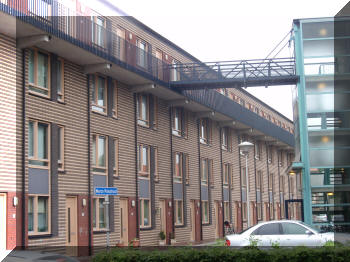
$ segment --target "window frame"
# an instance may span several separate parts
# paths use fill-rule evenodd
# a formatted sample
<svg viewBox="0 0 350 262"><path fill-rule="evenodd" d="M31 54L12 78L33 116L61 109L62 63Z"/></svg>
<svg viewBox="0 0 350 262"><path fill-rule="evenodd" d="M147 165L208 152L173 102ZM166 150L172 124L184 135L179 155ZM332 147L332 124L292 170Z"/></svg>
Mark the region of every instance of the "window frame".
<svg viewBox="0 0 350 262"><path fill-rule="evenodd" d="M113 139L114 145L114 161L113 176L115 177L119 177L119 138L114 137L116 138Z"/></svg>
<svg viewBox="0 0 350 262"><path fill-rule="evenodd" d="M28 166L31 167L39 168L44 169L50 169L51 157L51 125L49 122L38 120L33 119L29 119L28 124ZM39 123L47 125L47 130L46 143L47 147L46 149L47 155L47 159L39 159L38 156L38 129ZM30 122L33 122L33 157L29 156L29 139L30 141L29 132L29 128ZM30 163L32 161L39 161L45 163L47 163L47 165L38 165Z"/></svg>
<svg viewBox="0 0 350 262"><path fill-rule="evenodd" d="M105 135L95 133L92 135L93 143L95 143L95 165L93 164L94 159L93 158L91 169L92 167L93 173L95 173L101 175L103 175L102 174L107 176L108 172L108 137ZM100 166L98 162L99 149L98 142L98 138L99 138L102 137L104 138L105 151L104 154L105 164L105 168L104 166ZM104 170L104 172L99 171L101 170Z"/></svg>
<svg viewBox="0 0 350 262"><path fill-rule="evenodd" d="M210 139L211 133L210 135L211 129L211 125L210 127L209 119L207 118L201 118L200 121L200 143L203 144L209 145L210 143ZM208 132L209 130L209 134Z"/></svg>
<svg viewBox="0 0 350 262"><path fill-rule="evenodd" d="M184 127L182 127L182 117L181 107L173 107L172 110L172 133L173 135L181 137L182 136L182 132L184 129ZM176 114L178 114L178 121L177 119L179 129L177 129L175 128L176 120Z"/></svg>
<svg viewBox="0 0 350 262"><path fill-rule="evenodd" d="M60 78L61 88L61 92L57 87L57 100L60 102L64 102L65 98L64 84L65 72L64 61L66 61L62 58L58 57L57 60L60 61L61 65L61 75L57 76Z"/></svg>
<svg viewBox="0 0 350 262"><path fill-rule="evenodd" d="M182 183L183 181L183 154L178 152L175 152L174 155L174 182L177 183ZM177 156L179 158L179 162L177 165Z"/></svg>
<svg viewBox="0 0 350 262"><path fill-rule="evenodd" d="M209 201L207 200L203 200L201 201L202 213L202 224L209 224L210 222L209 213L210 215L209 206ZM206 205L207 209L207 213L205 212L205 207ZM208 219L205 219L205 217L206 217ZM205 213L206 213L206 216L205 215Z"/></svg>
<svg viewBox="0 0 350 262"><path fill-rule="evenodd" d="M149 44L144 40L138 37L137 37L136 41L136 45L138 49L143 51L144 53L144 58L143 56L144 61L142 63L141 56L141 52L139 52L139 56L138 54L136 60L136 65L140 67L141 68L146 69L148 66L148 60L147 53L148 55ZM144 49L141 48L141 44L145 45L144 46Z"/></svg>
<svg viewBox="0 0 350 262"><path fill-rule="evenodd" d="M138 108L137 121L138 125L140 125L146 127L150 127L150 98L148 94L139 94L137 97ZM143 97L147 98L146 99L146 105L145 107L147 111L146 114L146 119L143 119L143 114L142 107Z"/></svg>
<svg viewBox="0 0 350 262"><path fill-rule="evenodd" d="M203 185L208 186L209 184L209 162L207 158L201 158L201 185ZM204 166L206 170L206 172L204 172L204 171ZM206 173L206 175L204 178L204 173Z"/></svg>
<svg viewBox="0 0 350 262"><path fill-rule="evenodd" d="M244 222L247 221L247 201L242 201L242 219Z"/></svg>
<svg viewBox="0 0 350 262"><path fill-rule="evenodd" d="M139 175L145 178L150 178L150 156L151 158L150 151L150 146L148 145L143 144L139 144L138 149L138 175ZM144 148L146 149L147 157L147 164L146 162L147 171L144 171L143 158L143 153L142 149Z"/></svg>
<svg viewBox="0 0 350 262"><path fill-rule="evenodd" d="M114 118L118 118L118 99L119 91L118 84L116 80L111 81L113 82L113 102L112 115Z"/></svg>
<svg viewBox="0 0 350 262"><path fill-rule="evenodd" d="M231 164L225 163L223 165L223 185L226 189L229 185L230 169L229 165Z"/></svg>
<svg viewBox="0 0 350 262"><path fill-rule="evenodd" d="M262 220L262 215L263 211L262 209L263 207L262 202L258 202L257 205L257 218L258 220Z"/></svg>
<svg viewBox="0 0 350 262"><path fill-rule="evenodd" d="M103 36L102 42L102 46L101 44L98 35L99 30L106 30L107 19L104 17L100 15L95 15L97 16L91 16L91 21L93 22L92 27L92 43L97 46L101 48L105 48L106 42L106 31L105 34ZM101 26L97 22L98 19L103 20L103 29L97 29ZM97 27L98 25L99 27Z"/></svg>
<svg viewBox="0 0 350 262"><path fill-rule="evenodd" d="M224 150L228 151L229 147L229 137L228 139L229 134L227 133L229 133L227 128L225 126L223 129L222 127L221 140L221 146L222 150Z"/></svg>
<svg viewBox="0 0 350 262"><path fill-rule="evenodd" d="M152 227L152 223L151 206L151 200L146 198L139 198L139 203L140 219L139 224L140 222L140 228L150 228ZM145 225L144 222L145 217L144 208L144 201L148 201L148 207L149 213L148 211L149 219L149 225Z"/></svg>
<svg viewBox="0 0 350 262"><path fill-rule="evenodd" d="M91 104L92 102L92 111L103 115L107 115L108 102L107 95L107 89L108 83L107 78L99 74L94 74L93 81L94 95L95 95L92 99ZM98 105L98 93L99 89L98 80L100 78L104 79L104 83L103 92L104 95L103 100L104 105L102 106ZM99 109L102 109L102 111L99 111Z"/></svg>
<svg viewBox="0 0 350 262"><path fill-rule="evenodd" d="M228 201L224 201L224 221L231 221L230 212L230 202Z"/></svg>
<svg viewBox="0 0 350 262"><path fill-rule="evenodd" d="M58 159L58 170L60 171L64 171L65 167L65 127L60 125L58 125L58 129L59 135L58 133L59 138L60 150L58 153L59 158Z"/></svg>
<svg viewBox="0 0 350 262"><path fill-rule="evenodd" d="M184 209L183 200L174 200L175 214L176 212L175 219L175 226L180 226L184 225L184 211L183 213ZM181 220L182 221L178 222L179 215L178 217L179 213L178 215L178 210L179 206L181 209L180 208L181 212Z"/></svg>
<svg viewBox="0 0 350 262"><path fill-rule="evenodd" d="M29 199L33 197L33 231L29 231L29 225L28 227L28 231L27 231L29 236L38 235L46 235L51 233L51 207L50 188L49 190L49 194L28 194L28 205L29 207ZM47 227L48 231L39 232L38 229L38 199L39 197L43 197L47 198ZM28 217L29 215L29 209L28 207L27 213Z"/></svg>
<svg viewBox="0 0 350 262"><path fill-rule="evenodd" d="M94 215L95 217L95 225L94 227L94 222L92 221L93 231L106 231L110 230L107 227L107 216L109 215L107 209L107 205L105 205L102 203L105 214L104 215L105 219L104 224L105 222L105 227L100 227L100 215L99 217L100 211L99 205L100 200L103 200L104 203L105 199L106 198L100 197L93 197L93 201L92 208L93 212L92 219L93 221ZM95 201L98 203L98 207L97 204L95 208L94 209Z"/></svg>
<svg viewBox="0 0 350 262"><path fill-rule="evenodd" d="M29 54L28 61L28 79L27 77L28 83L28 91L30 94L34 94L42 97L49 98L51 97L51 57L50 53L47 52L37 48L34 47L29 49L32 52L34 52L34 59L33 64L34 68L33 69L33 73L34 83L30 82L30 78L29 76L30 72L29 67L30 60L30 56ZM43 87L38 84L38 53L43 53L41 54L47 55L47 61L48 65L47 70L47 88ZM44 94L34 90L36 89L47 92L47 94Z"/></svg>

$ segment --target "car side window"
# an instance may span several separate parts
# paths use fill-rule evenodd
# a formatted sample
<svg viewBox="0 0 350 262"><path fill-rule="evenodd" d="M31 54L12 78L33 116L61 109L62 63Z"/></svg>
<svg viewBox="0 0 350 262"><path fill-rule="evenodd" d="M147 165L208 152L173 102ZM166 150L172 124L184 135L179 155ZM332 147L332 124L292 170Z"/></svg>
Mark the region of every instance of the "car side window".
<svg viewBox="0 0 350 262"><path fill-rule="evenodd" d="M257 229L251 234L255 235L277 235L281 234L280 227L280 223L269 223L271 224L267 224L263 225Z"/></svg>
<svg viewBox="0 0 350 262"><path fill-rule="evenodd" d="M306 234L306 231L308 231L308 229L300 225L293 223L282 223L283 234L292 234L296 235L297 234Z"/></svg>

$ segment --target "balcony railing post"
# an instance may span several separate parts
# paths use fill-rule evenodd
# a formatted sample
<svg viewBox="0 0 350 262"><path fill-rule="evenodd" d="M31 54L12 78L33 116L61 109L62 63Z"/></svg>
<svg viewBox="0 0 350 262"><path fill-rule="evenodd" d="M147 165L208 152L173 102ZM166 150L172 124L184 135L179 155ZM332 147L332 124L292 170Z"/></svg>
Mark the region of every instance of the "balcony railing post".
<svg viewBox="0 0 350 262"><path fill-rule="evenodd" d="M246 61L243 61L242 65L243 63L243 73L244 87L246 88L247 87L246 80Z"/></svg>

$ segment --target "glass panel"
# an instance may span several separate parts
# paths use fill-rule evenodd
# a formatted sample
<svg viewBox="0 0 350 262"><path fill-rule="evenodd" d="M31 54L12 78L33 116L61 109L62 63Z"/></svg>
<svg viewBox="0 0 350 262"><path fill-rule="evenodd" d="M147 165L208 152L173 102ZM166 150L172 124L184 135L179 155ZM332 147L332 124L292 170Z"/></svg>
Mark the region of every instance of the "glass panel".
<svg viewBox="0 0 350 262"><path fill-rule="evenodd" d="M182 224L182 201L177 201L177 224Z"/></svg>
<svg viewBox="0 0 350 262"><path fill-rule="evenodd" d="M97 105L102 107L105 106L105 79L101 77L98 77L98 98Z"/></svg>
<svg viewBox="0 0 350 262"><path fill-rule="evenodd" d="M324 132L309 132L309 145L311 148L330 147L334 147L334 136L331 132L329 135L325 134L321 134Z"/></svg>
<svg viewBox="0 0 350 262"><path fill-rule="evenodd" d="M33 157L34 155L34 124L31 120L29 123L28 140L28 151L29 157Z"/></svg>
<svg viewBox="0 0 350 262"><path fill-rule="evenodd" d="M92 162L93 166L96 166L96 137L94 134L93 138L92 149Z"/></svg>
<svg viewBox="0 0 350 262"><path fill-rule="evenodd" d="M252 234L257 235L279 235L280 233L280 227L279 223L270 223L272 224L267 224L262 226L252 233Z"/></svg>
<svg viewBox="0 0 350 262"><path fill-rule="evenodd" d="M310 41L304 41L303 44L304 53L304 57L321 56L334 56L334 40L332 39L328 40Z"/></svg>
<svg viewBox="0 0 350 262"><path fill-rule="evenodd" d="M350 94L345 93L343 94L308 94L306 95L306 99L307 111L310 112L330 112L337 111L346 110L350 109L350 106L348 101L350 100ZM338 101L335 104L334 101Z"/></svg>
<svg viewBox="0 0 350 262"><path fill-rule="evenodd" d="M208 216L208 202L203 202L203 210L204 208L203 212L204 218L204 222L208 222L209 221Z"/></svg>
<svg viewBox="0 0 350 262"><path fill-rule="evenodd" d="M56 64L57 70L57 93L60 94L62 93L62 65L61 60L57 60Z"/></svg>
<svg viewBox="0 0 350 262"><path fill-rule="evenodd" d="M58 130L58 146L57 144L58 148L58 161L62 161L62 157L61 156L62 154L61 149L62 151L61 145L61 141L63 133L62 127L59 127Z"/></svg>
<svg viewBox="0 0 350 262"><path fill-rule="evenodd" d="M283 234L294 234L292 235L299 234L306 234L307 229L305 227L292 223L280 223L282 224Z"/></svg>
<svg viewBox="0 0 350 262"><path fill-rule="evenodd" d="M48 88L48 55L40 52L38 52L38 60L37 71L38 85L41 87Z"/></svg>
<svg viewBox="0 0 350 262"><path fill-rule="evenodd" d="M48 139L47 135L48 129L48 125L43 123L38 123L38 158L41 159L48 159Z"/></svg>
<svg viewBox="0 0 350 262"><path fill-rule="evenodd" d="M143 200L144 202L144 226L149 226L150 224L150 216L149 207L150 209L149 204L149 200Z"/></svg>
<svg viewBox="0 0 350 262"><path fill-rule="evenodd" d="M34 230L34 197L29 197L28 200L28 231L30 232Z"/></svg>
<svg viewBox="0 0 350 262"><path fill-rule="evenodd" d="M350 221L350 207L348 206L332 206L328 207L312 207L313 221L313 223L328 223L332 222L336 224L341 224L341 223Z"/></svg>
<svg viewBox="0 0 350 262"><path fill-rule="evenodd" d="M48 197L40 197L39 195L38 200L38 232L47 232L48 230Z"/></svg>
<svg viewBox="0 0 350 262"><path fill-rule="evenodd" d="M141 119L147 121L148 119L148 113L147 100L147 96L143 95L141 98L141 110L142 112Z"/></svg>
<svg viewBox="0 0 350 262"><path fill-rule="evenodd" d="M106 159L105 155L106 149L105 141L105 137L101 136L99 136L98 139L98 166L105 167L106 165Z"/></svg>
<svg viewBox="0 0 350 262"><path fill-rule="evenodd" d="M320 22L304 23L302 24L303 38L319 38L334 37L334 25L332 21L328 21L330 22Z"/></svg>
<svg viewBox="0 0 350 262"><path fill-rule="evenodd" d="M147 150L148 148L144 146L142 148L142 162L143 170L141 171L147 172L148 170L148 150Z"/></svg>
<svg viewBox="0 0 350 262"><path fill-rule="evenodd" d="M175 116L174 124L174 128L175 130L179 130L180 129L179 126L180 126L179 123L179 110L177 109L175 109L175 111L174 118Z"/></svg>
<svg viewBox="0 0 350 262"><path fill-rule="evenodd" d="M29 63L28 68L29 66L28 71L29 69L28 75L29 73L28 77L29 83L34 83L34 62L35 64L34 59L34 51L32 50L28 50L29 54Z"/></svg>
<svg viewBox="0 0 350 262"><path fill-rule="evenodd" d="M99 203L99 228L106 228L106 212L104 203L103 205L104 200L105 199L102 198L98 199Z"/></svg>

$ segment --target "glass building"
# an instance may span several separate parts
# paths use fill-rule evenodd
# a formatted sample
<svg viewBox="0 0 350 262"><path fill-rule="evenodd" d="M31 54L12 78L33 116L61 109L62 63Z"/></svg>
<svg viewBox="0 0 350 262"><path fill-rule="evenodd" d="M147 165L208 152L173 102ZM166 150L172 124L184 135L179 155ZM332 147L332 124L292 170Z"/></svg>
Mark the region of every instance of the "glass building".
<svg viewBox="0 0 350 262"><path fill-rule="evenodd" d="M297 73L300 77L300 81L293 91L293 103L296 145L296 158L292 169L302 174L304 217L306 223L321 227L333 224L342 231L350 229L350 110L350 18L319 18L317 19L306 19L294 20L293 24L296 65Z"/></svg>

